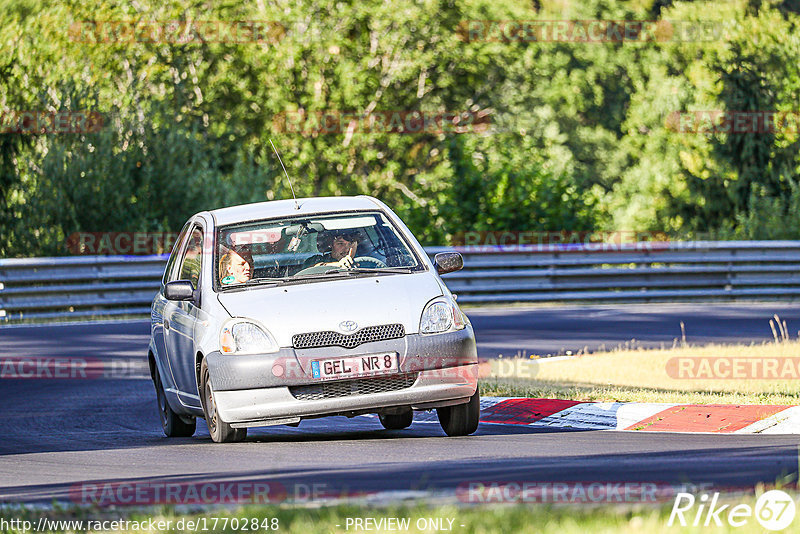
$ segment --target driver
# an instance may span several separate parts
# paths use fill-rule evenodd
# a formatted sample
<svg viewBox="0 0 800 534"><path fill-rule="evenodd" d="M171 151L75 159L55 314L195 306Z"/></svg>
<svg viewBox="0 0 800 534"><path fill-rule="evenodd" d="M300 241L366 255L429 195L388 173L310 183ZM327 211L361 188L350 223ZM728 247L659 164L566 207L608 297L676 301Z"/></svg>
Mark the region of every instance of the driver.
<svg viewBox="0 0 800 534"><path fill-rule="evenodd" d="M353 258L355 258L359 239L357 231L348 231L337 230L325 232L318 236L318 249L324 254L315 256L308 260L307 265L314 266L326 265L336 267L349 269L354 267L354 263Z"/></svg>
<svg viewBox="0 0 800 534"><path fill-rule="evenodd" d="M251 279L253 266L253 260L252 255L248 247L240 245L231 249L220 258L219 273L221 284L225 285L237 283L243 283L247 282Z"/></svg>

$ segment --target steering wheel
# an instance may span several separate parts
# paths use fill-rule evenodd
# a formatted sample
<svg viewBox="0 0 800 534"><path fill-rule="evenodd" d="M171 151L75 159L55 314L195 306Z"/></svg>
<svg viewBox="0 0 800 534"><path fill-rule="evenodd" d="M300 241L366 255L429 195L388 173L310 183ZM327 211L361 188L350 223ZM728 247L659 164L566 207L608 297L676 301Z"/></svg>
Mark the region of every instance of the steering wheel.
<svg viewBox="0 0 800 534"><path fill-rule="evenodd" d="M379 259L369 256L364 256L360 257L353 258L354 263L357 267L376 268L386 268L387 264ZM360 265L365 263L368 265Z"/></svg>

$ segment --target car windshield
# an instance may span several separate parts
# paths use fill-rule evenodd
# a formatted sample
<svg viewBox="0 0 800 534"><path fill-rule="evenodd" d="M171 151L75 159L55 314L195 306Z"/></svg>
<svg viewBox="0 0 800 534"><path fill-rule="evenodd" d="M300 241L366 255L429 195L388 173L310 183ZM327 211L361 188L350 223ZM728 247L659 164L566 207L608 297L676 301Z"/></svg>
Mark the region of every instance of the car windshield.
<svg viewBox="0 0 800 534"><path fill-rule="evenodd" d="M326 215L298 218L272 219L223 227L218 230L215 269L215 279L222 289L262 283L288 283L335 276L354 276L414 272L425 268L392 223L381 212L360 212L350 214Z"/></svg>

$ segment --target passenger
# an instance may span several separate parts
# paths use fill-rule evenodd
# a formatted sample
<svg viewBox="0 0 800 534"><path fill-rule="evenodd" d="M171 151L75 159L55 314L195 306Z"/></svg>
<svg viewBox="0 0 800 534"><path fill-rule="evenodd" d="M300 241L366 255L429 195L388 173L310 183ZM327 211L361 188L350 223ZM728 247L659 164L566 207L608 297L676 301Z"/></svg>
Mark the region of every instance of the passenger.
<svg viewBox="0 0 800 534"><path fill-rule="evenodd" d="M226 285L237 283L245 283L251 279L253 267L253 258L248 246L238 246L231 249L220 258L219 273L221 284Z"/></svg>

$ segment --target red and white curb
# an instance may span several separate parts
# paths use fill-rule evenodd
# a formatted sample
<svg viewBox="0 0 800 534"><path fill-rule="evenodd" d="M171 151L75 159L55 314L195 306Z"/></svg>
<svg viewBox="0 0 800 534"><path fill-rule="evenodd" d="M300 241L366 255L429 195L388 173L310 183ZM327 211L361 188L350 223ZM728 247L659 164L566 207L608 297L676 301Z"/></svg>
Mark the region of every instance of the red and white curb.
<svg viewBox="0 0 800 534"><path fill-rule="evenodd" d="M613 430L706 433L737 433L800 434L800 406L766 405L716 405L616 402L611 403L585 402L555 399L485 397L481 401L480 423L524 425L532 427L586 430ZM417 412L415 416L415 422L436 422L435 412Z"/></svg>

